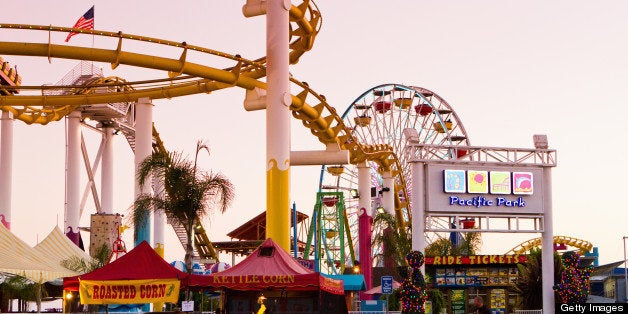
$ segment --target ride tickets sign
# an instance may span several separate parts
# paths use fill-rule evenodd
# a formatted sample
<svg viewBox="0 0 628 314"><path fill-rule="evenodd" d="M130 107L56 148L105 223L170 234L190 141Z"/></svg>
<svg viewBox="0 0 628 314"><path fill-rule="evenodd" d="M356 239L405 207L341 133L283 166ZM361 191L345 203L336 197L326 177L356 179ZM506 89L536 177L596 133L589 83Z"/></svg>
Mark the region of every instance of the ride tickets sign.
<svg viewBox="0 0 628 314"><path fill-rule="evenodd" d="M482 265L505 264L515 264L524 263L528 260L526 255L473 255L469 256L439 256L425 257L425 265Z"/></svg>
<svg viewBox="0 0 628 314"><path fill-rule="evenodd" d="M150 279L148 280L110 280L102 281L80 280L79 289L80 298L82 304L138 304L162 302L177 303L179 295L180 283L178 279Z"/></svg>
<svg viewBox="0 0 628 314"><path fill-rule="evenodd" d="M427 165L426 183L428 190L426 197L428 204L427 210L431 212L483 213L529 213L538 214L543 213L543 168L522 166L501 166L451 165L438 164L436 165Z"/></svg>

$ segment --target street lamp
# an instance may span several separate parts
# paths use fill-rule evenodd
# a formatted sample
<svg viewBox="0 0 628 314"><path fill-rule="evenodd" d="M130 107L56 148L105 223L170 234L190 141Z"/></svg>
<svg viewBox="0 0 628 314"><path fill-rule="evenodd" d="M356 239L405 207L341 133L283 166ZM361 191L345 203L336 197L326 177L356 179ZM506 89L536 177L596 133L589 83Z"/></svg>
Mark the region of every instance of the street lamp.
<svg viewBox="0 0 628 314"><path fill-rule="evenodd" d="M628 302L628 269L627 265L628 261L626 251L626 241L628 238L628 236L623 236L623 240L624 258L624 279L625 279L624 283L625 289L624 302Z"/></svg>

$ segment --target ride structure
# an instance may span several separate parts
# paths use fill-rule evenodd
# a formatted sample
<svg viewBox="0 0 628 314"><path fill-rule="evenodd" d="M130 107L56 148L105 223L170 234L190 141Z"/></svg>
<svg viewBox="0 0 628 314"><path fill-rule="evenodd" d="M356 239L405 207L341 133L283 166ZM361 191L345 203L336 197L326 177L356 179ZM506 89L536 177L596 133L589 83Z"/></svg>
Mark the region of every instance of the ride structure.
<svg viewBox="0 0 628 314"><path fill-rule="evenodd" d="M167 78L130 82L115 80L94 85L98 92L79 94L68 92L57 95L45 95L47 89L74 90L83 86L70 85L49 87L36 86L6 87L14 91L31 90L41 91L32 95L0 97L0 110L11 113L17 119L29 124L46 124L68 115L75 135L85 107L101 104L131 102L135 103L135 154L136 164L151 153L152 100L175 97L199 93L209 93L216 90L238 86L250 92L264 90L269 87L268 83L258 80L267 75L267 58L251 60L198 46L148 37L96 30L81 30L63 27L14 24L1 24L3 30L22 30L46 32L76 32L90 34L96 37L117 37L118 43L114 50L90 47L77 47L54 44L50 42L38 43L28 43L0 42L0 54L72 59L109 63L114 69L121 64L165 71ZM369 160L378 164L380 168L399 176L400 163L389 145L371 145L359 143L332 106L328 104L324 97L310 88L306 83L290 78L291 89L299 91L294 95L282 96L293 116L302 122L325 147L324 153L348 153L350 163L360 163ZM321 24L321 17L313 2L306 1L298 5L278 9L287 11L289 20L294 25L290 28L291 41L287 48L289 63L296 63L303 54L312 47ZM174 59L123 50L123 42L137 41L180 48L182 52L178 59ZM233 66L222 69L186 61L191 53L213 55L233 61ZM307 160L299 159L299 152L290 152L289 165L309 164ZM78 213L77 205L73 205L68 214L75 221ZM74 168L80 156L70 161ZM75 222L65 222L74 230ZM398 203L399 208L407 205ZM285 236L289 239L288 229ZM281 198L285 196L267 196ZM73 186L74 193L79 194ZM286 203L285 210L290 207Z"/></svg>

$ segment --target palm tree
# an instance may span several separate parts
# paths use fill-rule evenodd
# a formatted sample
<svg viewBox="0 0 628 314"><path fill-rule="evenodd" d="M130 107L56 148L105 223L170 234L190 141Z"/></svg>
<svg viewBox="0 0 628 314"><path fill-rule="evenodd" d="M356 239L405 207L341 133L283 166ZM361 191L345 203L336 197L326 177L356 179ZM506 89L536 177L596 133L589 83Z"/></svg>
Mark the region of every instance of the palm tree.
<svg viewBox="0 0 628 314"><path fill-rule="evenodd" d="M397 221L395 217L389 213L385 212L376 214L373 220L373 229L382 231L376 233L373 239L373 244L383 248L380 258L384 259L384 262L391 261L396 265L393 266L406 266L405 256L411 251L411 238L406 231L397 227ZM386 265L390 267L394 265Z"/></svg>
<svg viewBox="0 0 628 314"><path fill-rule="evenodd" d="M132 215L133 223L137 226L143 224L151 212L162 212L183 226L187 236L185 261L188 273L191 273L192 267L194 227L203 217L209 214L216 204L222 214L230 206L234 196L234 187L230 180L220 174L202 171L197 172L196 163L199 152L204 149L209 153L209 149L202 141L198 141L195 158L193 164L179 153L165 153L157 152L148 157L140 164L137 174L139 184L143 186L152 175L162 179L164 184L164 193L156 195L141 194L135 202Z"/></svg>
<svg viewBox="0 0 628 314"><path fill-rule="evenodd" d="M518 278L515 284L512 288L513 291L521 296L520 303L523 309L541 309L543 306L542 283L542 249L538 248L532 248L528 256L525 264L517 264L519 272ZM560 278L562 264L557 253L554 253L554 283L556 283L558 278Z"/></svg>
<svg viewBox="0 0 628 314"><path fill-rule="evenodd" d="M440 238L429 244L425 250L425 256L461 255L465 256L477 254L482 243L480 232L468 232L462 237L462 241L456 246L453 245L450 239L446 238Z"/></svg>

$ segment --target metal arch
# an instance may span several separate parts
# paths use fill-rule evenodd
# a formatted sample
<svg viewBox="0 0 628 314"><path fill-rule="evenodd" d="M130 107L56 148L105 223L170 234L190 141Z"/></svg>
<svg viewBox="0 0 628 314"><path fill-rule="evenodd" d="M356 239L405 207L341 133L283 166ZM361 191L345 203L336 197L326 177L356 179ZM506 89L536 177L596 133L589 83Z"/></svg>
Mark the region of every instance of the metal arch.
<svg viewBox="0 0 628 314"><path fill-rule="evenodd" d="M562 244L567 245L578 248L580 254L584 254L589 252L593 248L593 244L585 240L575 238L566 236L553 236L553 244ZM542 238L540 237L523 242L510 250L505 254L524 254L533 248L540 247L542 244Z"/></svg>

